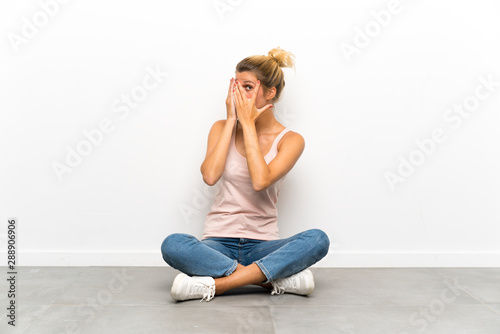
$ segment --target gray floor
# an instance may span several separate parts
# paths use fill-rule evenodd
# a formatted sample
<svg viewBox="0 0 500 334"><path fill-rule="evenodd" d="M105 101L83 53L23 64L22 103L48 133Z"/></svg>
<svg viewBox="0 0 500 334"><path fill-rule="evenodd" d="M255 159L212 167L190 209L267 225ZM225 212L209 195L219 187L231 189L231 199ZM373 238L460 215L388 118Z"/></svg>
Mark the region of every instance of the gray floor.
<svg viewBox="0 0 500 334"><path fill-rule="evenodd" d="M7 325L7 281L2 279L0 285L0 303L2 311L0 333L239 333L341 333L345 334L386 333L404 334L413 333L479 334L500 333L500 268L311 268L315 276L316 290L309 296L283 295L274 297L261 287L246 287L234 290L223 296L216 296L211 302L187 301L175 303L169 295L171 284L177 272L170 267L19 267L18 271L16 305L16 328Z"/></svg>

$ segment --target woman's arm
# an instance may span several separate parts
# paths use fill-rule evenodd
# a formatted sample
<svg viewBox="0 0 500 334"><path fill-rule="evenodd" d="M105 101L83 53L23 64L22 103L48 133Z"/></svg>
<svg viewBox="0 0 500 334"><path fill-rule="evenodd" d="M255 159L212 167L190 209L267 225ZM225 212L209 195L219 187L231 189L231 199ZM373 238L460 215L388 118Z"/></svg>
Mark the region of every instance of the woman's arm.
<svg viewBox="0 0 500 334"><path fill-rule="evenodd" d="M229 119L227 120L219 120L214 123L210 131L208 138L207 150L205 158L200 168L205 183L211 186L217 183L217 182L223 174L232 133L233 130L236 123L236 119Z"/></svg>
<svg viewBox="0 0 500 334"><path fill-rule="evenodd" d="M233 98L232 91L234 88L234 78L231 78L228 90L228 94L226 100L227 119L216 121L213 125L209 133L206 155L204 160L200 168L205 183L211 186L217 183L224 171L227 155L232 134L237 119L236 114L236 110Z"/></svg>
<svg viewBox="0 0 500 334"><path fill-rule="evenodd" d="M280 179L290 171L298 160L302 153L305 147L305 142L303 137L298 133L290 131L281 140L277 156L267 165L261 152L259 146L254 122L242 123L247 161L253 187L255 191L260 191L265 189Z"/></svg>

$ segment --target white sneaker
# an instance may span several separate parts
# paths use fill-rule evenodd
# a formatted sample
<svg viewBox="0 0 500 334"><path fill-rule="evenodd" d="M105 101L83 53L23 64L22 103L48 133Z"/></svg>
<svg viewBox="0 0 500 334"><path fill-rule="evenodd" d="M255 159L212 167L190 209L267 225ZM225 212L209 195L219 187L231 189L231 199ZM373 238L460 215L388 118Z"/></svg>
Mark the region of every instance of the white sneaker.
<svg viewBox="0 0 500 334"><path fill-rule="evenodd" d="M211 277L199 276L195 276L191 277L183 273L181 273L176 276L172 285L171 292L171 296L174 300L178 301L201 298L200 302L204 300L209 301L214 298L215 294L215 280Z"/></svg>
<svg viewBox="0 0 500 334"><path fill-rule="evenodd" d="M290 293L302 295L308 295L313 292L315 287L313 273L308 269L304 270L291 276L284 278L277 279L271 282L273 287L272 295L286 293Z"/></svg>

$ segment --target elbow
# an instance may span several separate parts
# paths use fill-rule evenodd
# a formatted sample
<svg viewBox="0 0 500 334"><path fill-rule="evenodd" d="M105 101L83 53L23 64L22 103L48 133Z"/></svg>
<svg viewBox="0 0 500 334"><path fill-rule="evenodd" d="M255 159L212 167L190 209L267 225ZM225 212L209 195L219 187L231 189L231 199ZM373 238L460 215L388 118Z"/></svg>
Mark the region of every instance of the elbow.
<svg viewBox="0 0 500 334"><path fill-rule="evenodd" d="M254 187L254 191L256 192L260 192L266 188L260 187Z"/></svg>
<svg viewBox="0 0 500 334"><path fill-rule="evenodd" d="M215 185L218 181L220 177L217 177L211 174L212 173L203 172L203 170L201 170L203 180L207 185L211 186Z"/></svg>
<svg viewBox="0 0 500 334"><path fill-rule="evenodd" d="M204 181L207 185L212 186L214 186L217 182L218 181L208 180L208 181L204 179Z"/></svg>
<svg viewBox="0 0 500 334"><path fill-rule="evenodd" d="M263 181L259 182L253 182L252 184L254 191L259 192L266 189L269 185L267 182Z"/></svg>
<svg viewBox="0 0 500 334"><path fill-rule="evenodd" d="M212 186L216 184L218 180L217 178L216 180L216 178L205 175L203 175L203 180L207 185Z"/></svg>
<svg viewBox="0 0 500 334"><path fill-rule="evenodd" d="M200 167L200 172L202 175L203 180L207 185L212 186L217 182L217 179L216 179L205 170L204 165L203 163Z"/></svg>

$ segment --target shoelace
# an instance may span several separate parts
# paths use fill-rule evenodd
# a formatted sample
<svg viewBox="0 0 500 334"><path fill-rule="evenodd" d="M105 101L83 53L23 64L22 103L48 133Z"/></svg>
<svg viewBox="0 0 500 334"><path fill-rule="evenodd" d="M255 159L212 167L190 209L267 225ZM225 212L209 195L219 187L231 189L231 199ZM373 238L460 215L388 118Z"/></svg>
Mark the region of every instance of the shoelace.
<svg viewBox="0 0 500 334"><path fill-rule="evenodd" d="M273 292L272 290L271 295L279 295L285 292L284 287L280 286L277 285L279 284L273 284Z"/></svg>
<svg viewBox="0 0 500 334"><path fill-rule="evenodd" d="M288 278L278 279L274 282L272 282L273 288L273 292L272 290L271 295L276 295L283 294L285 291L285 286L289 285L292 289L292 290L297 288L297 282L294 277L290 277Z"/></svg>
<svg viewBox="0 0 500 334"><path fill-rule="evenodd" d="M215 284L209 285L199 282L194 288L193 294L196 295L202 294L202 298L200 301L206 300L207 302L214 298L215 294Z"/></svg>
<svg viewBox="0 0 500 334"><path fill-rule="evenodd" d="M214 298L215 294L215 285L209 285L211 286L206 286L206 288L203 294L203 298L200 301L206 300L207 302Z"/></svg>

